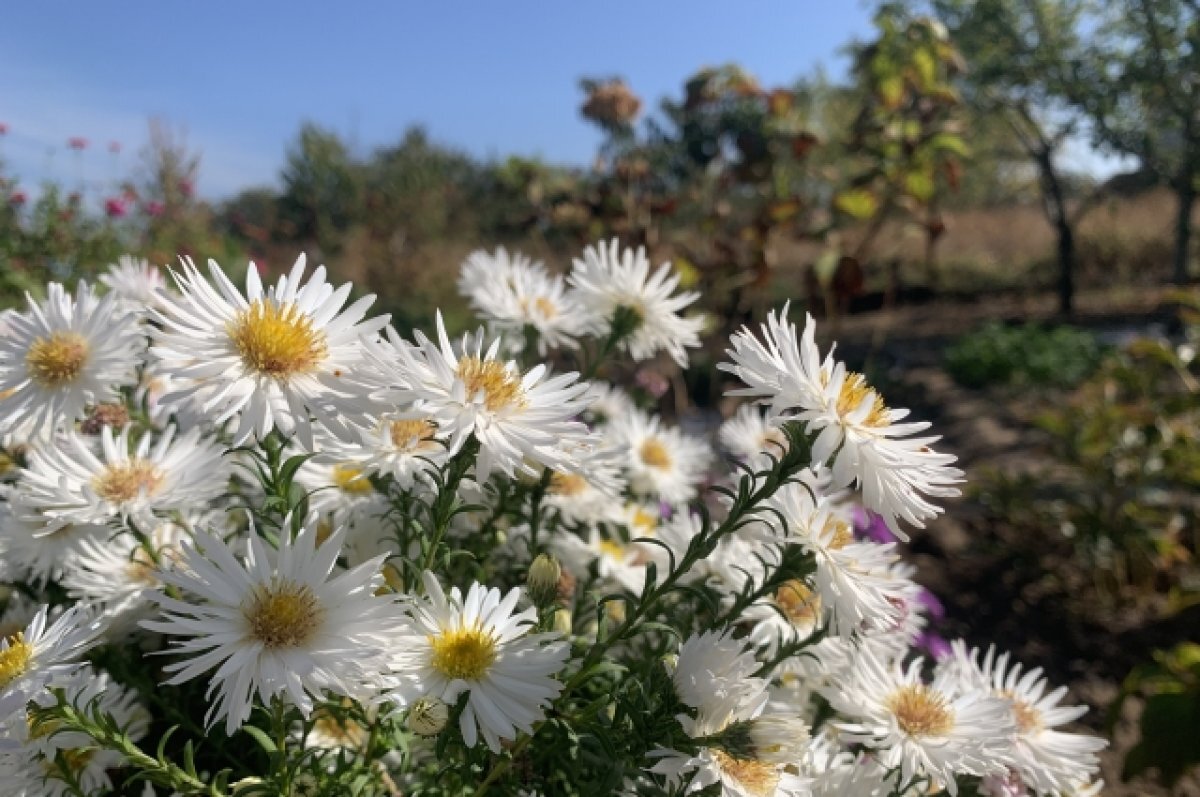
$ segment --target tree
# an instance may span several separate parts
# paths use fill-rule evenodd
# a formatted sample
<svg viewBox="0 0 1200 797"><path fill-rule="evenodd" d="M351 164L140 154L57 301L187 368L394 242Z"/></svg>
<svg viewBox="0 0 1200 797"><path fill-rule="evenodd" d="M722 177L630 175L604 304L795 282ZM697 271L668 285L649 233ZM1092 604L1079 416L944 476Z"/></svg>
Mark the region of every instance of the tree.
<svg viewBox="0 0 1200 797"><path fill-rule="evenodd" d="M361 190L358 172L346 146L336 134L305 122L288 154L282 176L283 190L279 200L281 222L285 225L288 239L305 243L315 243L322 251L334 251L345 228L358 219L361 205Z"/></svg>
<svg viewBox="0 0 1200 797"><path fill-rule="evenodd" d="M1042 208L1057 237L1059 311L1065 315L1072 313L1075 288L1076 248L1074 231L1082 208L1071 213L1067 186L1057 162L1066 143L1081 134L1082 117L1069 99L1080 94L1074 66L1081 54L1081 27L1086 9L1083 0L933 0L932 6L969 62L961 82L964 98L977 118L1000 119L1008 126L1021 150L1037 170Z"/></svg>
<svg viewBox="0 0 1200 797"><path fill-rule="evenodd" d="M1077 97L1078 104L1088 112L1098 142L1116 151L1135 156L1160 177L1170 183L1177 196L1173 280L1179 284L1187 281L1192 228L1191 219L1200 173L1200 4L1194 0L1124 0L1111 4L1079 66L1079 84L1096 88Z"/></svg>

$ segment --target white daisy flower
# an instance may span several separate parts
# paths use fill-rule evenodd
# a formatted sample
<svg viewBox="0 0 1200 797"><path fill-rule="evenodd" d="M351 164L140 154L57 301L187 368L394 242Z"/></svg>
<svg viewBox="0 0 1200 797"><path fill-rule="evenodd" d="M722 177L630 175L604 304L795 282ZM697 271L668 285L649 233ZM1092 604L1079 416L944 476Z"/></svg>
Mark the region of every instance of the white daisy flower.
<svg viewBox="0 0 1200 797"><path fill-rule="evenodd" d="M923 776L953 794L957 794L956 774L984 776L1003 771L1010 755L1013 726L1007 703L980 692L961 694L953 676L940 672L930 684L921 679L922 662L916 659L905 669L899 660L885 664L869 646L862 648L853 664L832 687L822 690L832 706L846 718L834 723L848 742L860 742L872 750L886 769L899 768L901 785Z"/></svg>
<svg viewBox="0 0 1200 797"><path fill-rule="evenodd" d="M652 275L645 248L623 249L615 238L606 245L602 243L585 248L581 259L575 259L568 280L579 303L588 314L590 327L597 335L606 336L612 334L619 310L628 315L633 328L619 340L619 347L637 361L648 359L664 349L680 367L686 367L688 360L686 349L700 346L699 334L703 326L703 319L683 317L678 313L700 297L696 292L674 293L681 278L673 273L669 263L662 264Z"/></svg>
<svg viewBox="0 0 1200 797"><path fill-rule="evenodd" d="M960 492L952 486L961 481L962 472L950 466L956 458L930 449L938 437L911 437L929 428L926 422L898 423L908 415L908 410L889 409L863 376L849 371L829 353L822 361L815 342L815 322L807 315L802 339L798 339L795 325L786 321L787 307L778 315L772 312L762 328L762 342L746 327L733 335L728 353L732 362L717 366L736 375L747 387L728 391L732 395L750 396L770 405L774 417L804 421L817 435L813 449L814 462L830 465L835 489L858 483L866 506L882 516L893 531L906 540L898 525L899 519L920 527L943 510L926 499L957 496Z"/></svg>
<svg viewBox="0 0 1200 797"><path fill-rule="evenodd" d="M22 509L31 509L48 519L48 526L75 524L104 524L117 519L152 528L159 513L188 510L212 501L227 491L231 471L222 446L201 437L197 428L176 439L174 427L168 427L156 440L151 432L144 433L131 453L129 441L131 427L127 426L115 438L110 426L103 426L100 435L100 458L93 451L89 440L69 432L60 446L50 446L31 453L30 464L17 488L17 500Z"/></svg>
<svg viewBox="0 0 1200 797"><path fill-rule="evenodd" d="M765 680L753 676L759 665L752 653L727 630L693 635L681 647L671 676L680 701L696 710L695 716L680 714L677 718L685 732L694 739L708 740L695 755L660 748L651 754L657 761L649 771L666 776L670 784L685 784L683 794L697 793L717 783L724 797L788 797L805 793L805 782L786 767L800 759L809 734L806 723L788 715L763 715L769 698Z"/></svg>
<svg viewBox="0 0 1200 797"><path fill-rule="evenodd" d="M353 459L343 459L338 456L342 452L335 448L331 453L328 448L320 455L304 462L295 474L295 480L308 494L310 511L332 518L333 525L340 526L366 512L373 511L377 508L380 495L370 480L368 472L362 463Z"/></svg>
<svg viewBox="0 0 1200 797"><path fill-rule="evenodd" d="M824 606L819 593L802 580L790 579L782 584L766 599L758 601L745 609L741 616L743 620L754 623L747 638L757 646L765 648L768 655L773 655L780 645L807 639L824 625Z"/></svg>
<svg viewBox="0 0 1200 797"><path fill-rule="evenodd" d="M437 344L417 332L418 347L406 343L389 327L387 341L366 341L369 354L386 386L378 396L403 407L418 402L446 437L450 455L457 453L472 434L481 445L476 464L476 476L481 483L497 470L511 477L518 470L532 472L526 460L557 470L579 471L579 464L568 454L573 443L583 445L589 442L587 426L573 419L587 406L582 397L588 386L573 373L550 376L544 364L523 373L515 363L498 359L499 339L485 350L482 334L464 336L460 355L451 344L439 311L437 318Z"/></svg>
<svg viewBox="0 0 1200 797"><path fill-rule="evenodd" d="M81 542L77 551L68 561L61 581L69 597L82 603L98 605L106 636L114 638L134 630L137 622L150 616L153 604L150 600L152 592L163 587L159 577L159 567L168 567L179 558L184 531L172 522L161 522L148 535L159 561L155 561L134 536L128 533L92 537Z"/></svg>
<svg viewBox="0 0 1200 797"><path fill-rule="evenodd" d="M99 277L99 281L107 288L110 293L115 294L127 310L144 314L148 309L159 305L163 296L168 293L168 287L161 268L152 264L144 258L137 258L127 254L119 256L117 263L110 265L108 271Z"/></svg>
<svg viewBox="0 0 1200 797"><path fill-rule="evenodd" d="M788 443L787 438L780 426L765 415L762 409L751 404L742 404L734 415L723 423L718 432L718 441L729 453L755 470L759 470L769 466L771 457L778 459L787 451Z"/></svg>
<svg viewBox="0 0 1200 797"><path fill-rule="evenodd" d="M621 388L606 382L597 380L590 382L585 397L589 405L584 413L585 419L590 423L598 424L606 428L613 419L618 419L638 409L632 397Z"/></svg>
<svg viewBox="0 0 1200 797"><path fill-rule="evenodd" d="M891 628L899 617L905 583L893 577L890 568L896 557L892 545L855 541L851 524L836 507L824 499L814 502L811 492L802 484L783 485L765 504L779 514L769 513L769 521L776 524L781 516L789 526L781 530L789 541L800 545L815 556L816 566L814 581L822 602L830 611L833 631L846 637L867 628Z"/></svg>
<svg viewBox="0 0 1200 797"><path fill-rule="evenodd" d="M66 566L90 539L104 540L111 536L112 530L105 525L87 523L77 524L67 523L17 502L14 490L7 489L8 500L0 503L0 552L5 556L0 569L6 570L11 580L27 580L36 585L61 579Z"/></svg>
<svg viewBox="0 0 1200 797"><path fill-rule="evenodd" d="M27 295L28 311L8 315L6 333L0 337L0 427L0 433L7 434L22 425L44 438L54 429L64 427L82 418L88 405L120 400L120 387L134 384L146 343L137 318L118 307L115 295L98 299L89 285L80 282L74 297L58 283L49 283L47 300L39 303Z"/></svg>
<svg viewBox="0 0 1200 797"><path fill-rule="evenodd" d="M519 252L512 256L500 246L493 255L481 249L471 253L463 264L459 281L459 290L479 316L486 321L494 334L501 335L509 345L520 345L527 327L536 331L538 354L544 356L550 348L577 348L575 339L587 331L587 317L576 304L573 295L567 293L562 276L549 274L540 262L535 263Z"/></svg>
<svg viewBox="0 0 1200 797"><path fill-rule="evenodd" d="M562 519L569 524L595 524L605 522L617 522L622 516L619 503L624 485L620 472L619 464L622 459L617 451L612 449L595 449L588 455L578 457L584 465L578 473L556 472L551 475L545 499L545 505L558 511Z"/></svg>
<svg viewBox="0 0 1200 797"><path fill-rule="evenodd" d="M731 693L745 698L765 691L766 681L752 676L760 667L759 662L742 641L734 639L732 629L722 629L693 634L681 644L671 675L676 694L685 705L704 713L707 707L720 703Z"/></svg>
<svg viewBox="0 0 1200 797"><path fill-rule="evenodd" d="M324 692L359 698L383 685L385 643L399 630L399 606L387 596L375 594L383 582L380 557L343 573L335 569L342 548L343 530L336 530L323 545L317 546L318 529L309 522L293 540L284 534L276 551L252 533L243 563L221 539L197 530L194 545L185 545L180 565L158 575L161 580L184 591L195 603L158 594L154 598L164 610L164 620L142 621L144 629L181 638L172 642L172 650L188 658L165 666L172 684L187 682L220 665L210 682L208 693L214 700L205 719L210 725L223 718L230 734L248 720L255 694L264 706L277 696L287 699L307 717Z"/></svg>
<svg viewBox="0 0 1200 797"><path fill-rule="evenodd" d="M313 712L307 732L297 734L305 748L356 753L367 751L371 733L370 729L349 712L350 701L343 699L340 704L318 706Z"/></svg>
<svg viewBox="0 0 1200 797"><path fill-rule="evenodd" d="M120 752L98 746L91 737L78 731L60 730L44 726L30 727L28 720L18 717L8 722L12 737L19 741L21 748L8 754L11 764L27 773L29 780L36 782L38 789L27 792L30 797L67 797L78 793L58 776L58 770L50 764L58 756L68 768L71 776L86 795L106 793L114 787L109 772L122 766L126 759ZM151 718L149 712L139 704L135 694L112 681L107 673L97 671L85 663L64 687L65 696L72 705L105 714L131 741L138 742L147 735ZM55 704L52 695L45 693L34 701L46 707Z"/></svg>
<svg viewBox="0 0 1200 797"><path fill-rule="evenodd" d="M607 584L616 586L640 595L645 583L646 564L654 558L656 546L624 540L595 526L586 528L583 539L568 532L556 535L550 542L550 547L571 573L583 575L594 562L597 577Z"/></svg>
<svg viewBox="0 0 1200 797"><path fill-rule="evenodd" d="M1108 745L1102 738L1058 730L1083 716L1088 710L1083 706L1063 706L1059 704L1068 691L1064 686L1051 691L1040 667L1024 672L1021 664L1012 662L1007 652L998 654L992 646L981 656L978 649L969 650L960 639L952 643L953 655L943 668L961 679L963 691L983 691L1005 701L1010 708L1015 731L1012 754L1012 767L1024 783L1039 794L1068 793L1073 785L1091 779L1099 769L1098 752Z"/></svg>
<svg viewBox="0 0 1200 797"><path fill-rule="evenodd" d="M465 691L469 698L458 723L466 745L473 747L481 734L490 750L499 754L502 740L514 740L519 732L532 733L534 723L543 718L545 708L561 691L563 685L552 677L564 667L570 651L556 633L529 633L537 621L536 608L514 611L523 591L515 588L502 597L501 591L473 583L464 599L457 587L447 596L433 573L424 573L425 596L415 599L410 609L412 625L408 633L395 639L393 668L402 683L390 696L401 705L409 705L421 697L434 696L452 706Z"/></svg>
<svg viewBox="0 0 1200 797"><path fill-rule="evenodd" d="M630 488L642 496L653 496L672 503L686 502L696 496L712 458L711 448L705 441L685 435L676 428L664 426L660 418L636 410L610 422L609 433L614 446L627 452L626 466Z"/></svg>
<svg viewBox="0 0 1200 797"><path fill-rule="evenodd" d="M253 262L247 272L245 296L232 284L215 261L208 261L211 283L203 278L189 258L183 260L183 272L175 277L183 296L164 299L162 308L151 311L161 328L155 335L152 350L159 372L182 380L177 390L159 399L165 406L180 407L190 403L219 426L237 416L233 444L240 445L252 436L264 437L273 429L296 434L306 450L313 448L312 416L343 439L350 436L343 415L359 416L371 409L368 402L353 393L350 387L362 361L362 337L374 335L387 324L388 316L362 320L375 298L369 294L345 308L351 289L349 282L335 290L326 280L325 266L321 266L303 283L306 259L301 253L290 273L265 289Z"/></svg>
<svg viewBox="0 0 1200 797"><path fill-rule="evenodd" d="M409 489L431 472L435 472L448 458L447 446L440 440L441 433L433 419L417 407L407 411L388 414L381 417L375 425L359 430L359 442L356 448L361 457L362 466L367 472L392 477L401 488Z"/></svg>
<svg viewBox="0 0 1200 797"><path fill-rule="evenodd" d="M48 686L66 686L80 667L79 660L96 642L99 628L89 612L79 607L69 608L49 623L49 606L42 606L23 630L0 640L0 721L23 709Z"/></svg>

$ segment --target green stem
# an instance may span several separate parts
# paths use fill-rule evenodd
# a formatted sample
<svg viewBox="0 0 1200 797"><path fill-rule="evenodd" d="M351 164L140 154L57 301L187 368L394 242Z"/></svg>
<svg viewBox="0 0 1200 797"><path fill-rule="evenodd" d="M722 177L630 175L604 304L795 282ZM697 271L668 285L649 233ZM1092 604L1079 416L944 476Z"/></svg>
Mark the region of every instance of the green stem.
<svg viewBox="0 0 1200 797"><path fill-rule="evenodd" d="M432 568L443 539L456 512L458 501L458 488L466 474L475 462L480 446L479 442L473 434L463 445L459 452L447 464L444 481L433 504L430 508L430 519L432 527L432 535L424 542L425 548L422 560L422 572ZM421 581L418 574L417 584L420 585Z"/></svg>

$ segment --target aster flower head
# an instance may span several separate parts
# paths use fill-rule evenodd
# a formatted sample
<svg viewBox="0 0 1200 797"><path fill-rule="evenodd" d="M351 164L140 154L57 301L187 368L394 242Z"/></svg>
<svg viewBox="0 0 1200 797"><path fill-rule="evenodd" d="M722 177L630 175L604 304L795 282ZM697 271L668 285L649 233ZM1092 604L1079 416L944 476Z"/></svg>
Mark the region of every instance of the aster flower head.
<svg viewBox="0 0 1200 797"><path fill-rule="evenodd" d="M988 693L1008 704L1015 730L1011 766L1020 781L1039 794L1070 793L1077 784L1090 781L1100 769L1097 754L1108 745L1104 739L1084 734L1073 733L1060 729L1084 716L1087 707L1060 705L1067 692L1065 687L1051 689L1040 667L1026 670L1019 663L1013 662L1008 652L998 653L994 645L982 653L977 649L968 649L960 639L951 644L952 656L944 662L942 669L951 677L958 677L962 691Z"/></svg>
<svg viewBox="0 0 1200 797"><path fill-rule="evenodd" d="M241 561L221 538L199 531L194 532L194 545L184 544L180 564L158 574L161 581L184 592L184 600L157 593L154 598L163 610L162 618L140 623L148 630L174 637L170 651L185 658L165 666L172 685L189 681L220 665L207 689L211 703L206 720L210 724L223 719L230 734L248 720L255 695L265 705L277 696L286 699L307 717L324 693L361 698L382 687L387 639L400 629L401 610L389 596L376 594L383 581L381 556L345 572L336 567L345 531L337 529L318 547L319 530L310 520L294 538L284 535L275 551L254 533L249 539L247 558Z"/></svg>
<svg viewBox="0 0 1200 797"><path fill-rule="evenodd" d="M22 426L42 439L82 418L88 405L120 400L120 387L135 384L146 343L137 318L119 305L116 295L97 298L92 288L82 281L73 296L59 283L49 283L46 300L39 302L27 295L27 312L7 314L7 331L0 340L0 435Z"/></svg>
<svg viewBox="0 0 1200 797"><path fill-rule="evenodd" d="M894 577L890 568L896 557L892 545L856 541L851 522L844 508L823 497L814 498L814 493L805 485L794 483L784 486L766 502L775 512L769 516L772 523L786 521L786 527L780 530L788 541L798 544L814 556L816 567L814 582L817 594L830 615L833 631L843 636L877 628L890 628L897 621L906 583Z"/></svg>
<svg viewBox="0 0 1200 797"><path fill-rule="evenodd" d="M99 620L108 638L113 639L134 629L138 621L150 616L153 605L150 598L154 590L162 588L159 571L172 565L179 557L184 530L170 521L160 523L147 534L147 544L154 550L152 555L134 535L127 533L96 535L83 540L65 565L62 583L71 599L98 606Z"/></svg>
<svg viewBox="0 0 1200 797"><path fill-rule="evenodd" d="M120 256L115 264L110 264L108 271L99 277L99 282L118 298L128 310L143 313L160 303L162 297L168 290L162 269L143 258L137 258L127 254Z"/></svg>
<svg viewBox="0 0 1200 797"><path fill-rule="evenodd" d="M446 438L449 454L456 454L473 435L481 447L476 462L476 475L481 483L497 470L511 477L518 470L532 472L529 462L559 470L578 471L580 466L570 454L573 444L589 443L588 427L574 419L588 405L583 397L588 385L578 382L576 372L550 376L547 366L540 364L524 372L514 362L501 359L499 338L485 348L483 333L464 335L459 347L452 346L439 311L437 318L437 343L417 332L417 346L405 342L389 327L387 339L366 344L382 387L377 397L398 406L419 405Z"/></svg>
<svg viewBox="0 0 1200 797"><path fill-rule="evenodd" d="M537 352L543 356L549 348L574 348L578 345L575 339L586 332L587 320L571 294L567 293L562 276L549 274L540 262L533 262L520 252L510 256L506 249L499 247L494 254L481 250L471 253L463 264L459 281L459 290L479 316L487 322L493 333L500 335L511 345L520 345L527 329L533 329L537 336Z"/></svg>
<svg viewBox="0 0 1200 797"><path fill-rule="evenodd" d="M365 296L346 307L352 288L349 282L336 289L326 281L325 266L318 267L305 282L306 257L301 253L289 274L281 277L275 285L265 288L253 263L248 267L245 295L235 287L215 261L209 261L209 280L204 279L189 258L182 259L182 272L174 274L182 296L166 299L151 314L161 327L155 335L152 349L158 373L181 380L178 387L159 401L170 407L194 406L217 426L237 417L233 433L235 446L254 436L263 438L276 427L287 434L295 432L304 448L313 449L313 417L343 439L352 433L345 417L356 419L370 410L370 404L350 387L362 361L362 337L374 335L387 324L388 316L363 320L375 296Z"/></svg>
<svg viewBox="0 0 1200 797"><path fill-rule="evenodd" d="M931 449L938 437L912 437L928 429L928 422L899 423L909 415L909 410L888 408L879 393L869 385L863 375L849 371L830 353L822 360L815 342L815 323L809 314L801 338L794 324L786 320L787 305L780 314L771 313L759 339L746 327L734 334L728 354L731 361L717 366L737 376L746 387L729 390L730 395L749 396L769 405L774 417L804 421L817 435L813 445L813 462L829 465L835 489L855 483L861 488L864 505L884 518L890 528L906 540L898 525L900 520L920 527L943 510L928 499L953 497L960 493L953 485L961 481L962 472L952 466L955 457Z"/></svg>
<svg viewBox="0 0 1200 797"><path fill-rule="evenodd" d="M692 754L661 748L651 753L656 762L650 771L663 775L673 784L687 783L683 793L697 792L718 783L723 797L787 797L804 793L804 781L786 767L799 759L808 736L808 726L797 717L763 713L769 699L766 680L752 676L760 664L742 640L734 640L729 630L693 634L681 646L671 677L680 701L696 712L677 716L684 732L701 743L698 753Z"/></svg>
<svg viewBox="0 0 1200 797"><path fill-rule="evenodd" d="M173 425L156 437L147 431L131 450L129 425L116 436L107 425L100 432L100 456L95 455L88 440L69 432L59 446L49 446L34 452L17 490L17 501L22 510L31 510L45 517L51 525L88 524L102 525L116 519L128 520L152 528L159 513L185 510L211 501L227 491L230 472L222 446L201 436L197 428L177 438Z"/></svg>
<svg viewBox="0 0 1200 797"><path fill-rule="evenodd" d="M28 702L41 695L46 688L67 685L80 667L79 660L96 641L100 629L91 614L83 608L73 607L61 613L51 623L49 606L42 606L24 628L13 635L0 639L0 721L25 708Z"/></svg>
<svg viewBox="0 0 1200 797"><path fill-rule="evenodd" d="M586 247L580 259L575 259L568 281L578 302L589 316L590 327L595 334L604 336L617 335L619 347L637 361L648 359L660 351L666 351L679 366L684 367L688 361L686 349L698 347L703 318L681 316L680 312L700 298L697 292L676 292L680 281L679 274L673 274L669 263L662 264L653 274L644 246L635 250L622 247L615 237L611 242Z"/></svg>
<svg viewBox="0 0 1200 797"><path fill-rule="evenodd" d="M706 441L686 435L676 428L665 426L659 417L635 410L609 422L607 436L613 446L626 451L626 469L630 488L637 494L654 497L672 503L684 502L695 497L712 459L712 450Z"/></svg>
<svg viewBox="0 0 1200 797"><path fill-rule="evenodd" d="M917 777L927 777L953 795L957 793L956 774L983 776L1004 771L1011 749L1012 719L1006 702L981 692L964 693L957 689L953 677L940 672L930 684L921 679L922 662L916 659L906 667L898 660L885 661L869 646L863 646L851 665L824 693L833 707L846 717L834 724L848 741L861 743L874 750L881 764L888 769L899 768L901 783L911 783Z"/></svg>
<svg viewBox="0 0 1200 797"><path fill-rule="evenodd" d="M15 489L10 487L0 491L8 500L0 503L0 554L4 555L0 563L0 572L5 574L4 580L26 580L35 585L40 586L62 577L66 567L89 540L102 540L111 535L111 529L101 524L65 522L19 502Z"/></svg>
<svg viewBox="0 0 1200 797"><path fill-rule="evenodd" d="M414 599L410 609L411 624L408 633L398 638L394 647L393 671L402 681L390 697L401 705L409 705L428 695L452 705L466 692L468 701L458 721L465 744L474 747L481 735L491 751L499 753L502 740L514 740L519 732L532 733L533 724L545 716L545 707L560 693L563 685L552 677L564 667L569 651L556 633L530 633L537 620L536 608L516 611L523 592L516 588L505 594L474 582L465 597L456 586L447 596L434 574L424 573L425 596Z"/></svg>
<svg viewBox="0 0 1200 797"><path fill-rule="evenodd" d="M109 772L123 765L126 759L120 752L97 745L86 733L56 728L54 723L34 723L24 717L14 717L6 724L0 723L0 735L7 735L19 744L18 749L9 751L0 764L0 771L5 771L5 784L10 787L10 770L18 783L26 781L26 792L14 792L21 797L67 797L80 793L66 783L51 762L66 767L70 777L84 794L106 794L114 787ZM62 687L68 704L105 715L130 741L139 742L149 730L150 714L138 701L135 693L114 682L108 675L84 663ZM53 706L56 698L44 691L33 703L42 706Z"/></svg>

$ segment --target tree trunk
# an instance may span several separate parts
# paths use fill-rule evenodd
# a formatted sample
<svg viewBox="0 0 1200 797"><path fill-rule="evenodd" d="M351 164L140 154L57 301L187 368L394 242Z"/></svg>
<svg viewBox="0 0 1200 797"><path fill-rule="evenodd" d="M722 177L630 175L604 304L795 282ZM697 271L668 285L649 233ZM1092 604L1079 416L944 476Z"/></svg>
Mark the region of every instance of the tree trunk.
<svg viewBox="0 0 1200 797"><path fill-rule="evenodd" d="M1069 316L1073 313L1075 257L1075 241L1072 227L1065 212L1057 218L1057 223L1059 274L1058 286L1059 312L1064 316Z"/></svg>
<svg viewBox="0 0 1200 797"><path fill-rule="evenodd" d="M1172 279L1177 284L1187 284L1189 277L1188 273L1190 242L1192 229L1191 219L1193 206L1196 198L1195 180L1186 157L1185 162L1178 177L1177 194L1178 204L1175 231L1175 248Z"/></svg>
<svg viewBox="0 0 1200 797"><path fill-rule="evenodd" d="M1072 315L1075 288L1074 281L1076 261L1075 242L1071 220L1067 209L1064 193L1053 163L1053 154L1048 147L1038 154L1037 160L1042 177L1044 208L1057 234L1057 250L1059 271L1058 280L1058 289L1059 311L1062 316Z"/></svg>

